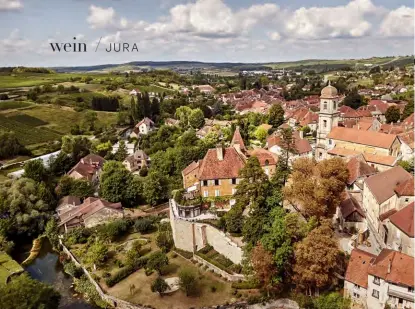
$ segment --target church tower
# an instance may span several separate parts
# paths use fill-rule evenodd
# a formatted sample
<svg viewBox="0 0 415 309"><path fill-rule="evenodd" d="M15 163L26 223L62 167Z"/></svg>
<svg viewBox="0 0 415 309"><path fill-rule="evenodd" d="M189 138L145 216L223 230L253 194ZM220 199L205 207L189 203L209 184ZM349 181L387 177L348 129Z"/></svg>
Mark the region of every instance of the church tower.
<svg viewBox="0 0 415 309"><path fill-rule="evenodd" d="M331 85L329 80L329 85L323 88L321 92L320 99L320 104L319 119L317 133L317 140L315 152L315 157L318 161L326 158L327 152L329 145L326 136L331 132L332 128L338 126L339 117L338 106L339 98L337 89Z"/></svg>

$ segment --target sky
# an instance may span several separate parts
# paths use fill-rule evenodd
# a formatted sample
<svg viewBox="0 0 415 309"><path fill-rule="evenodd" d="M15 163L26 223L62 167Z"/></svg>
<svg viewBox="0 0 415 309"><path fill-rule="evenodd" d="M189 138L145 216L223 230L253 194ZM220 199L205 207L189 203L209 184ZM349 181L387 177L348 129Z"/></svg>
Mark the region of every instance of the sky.
<svg viewBox="0 0 415 309"><path fill-rule="evenodd" d="M382 56L408 55L414 53L414 9L412 0L247 0L29 0L0 0L0 66L77 66L138 61L166 61L179 60L217 62L267 62L290 61L305 59L343 59ZM68 52L53 51L51 45L57 44L62 47L64 43L72 43L71 48L67 45ZM87 52L73 52L73 43L85 43ZM113 52L118 45L129 46L129 51Z"/></svg>

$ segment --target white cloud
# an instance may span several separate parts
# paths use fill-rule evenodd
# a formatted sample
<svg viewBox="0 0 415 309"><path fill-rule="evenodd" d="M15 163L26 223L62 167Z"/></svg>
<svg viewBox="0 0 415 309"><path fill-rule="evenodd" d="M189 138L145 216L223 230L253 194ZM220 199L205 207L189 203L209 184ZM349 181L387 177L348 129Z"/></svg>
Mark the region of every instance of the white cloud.
<svg viewBox="0 0 415 309"><path fill-rule="evenodd" d="M372 26L370 22L365 17L368 15L376 13L377 9L370 0L353 0L344 6L330 7L315 7L307 8L303 7L298 9L292 13L290 18L288 18L285 27L286 35L292 38L299 39L320 39L344 37L360 37L368 34Z"/></svg>
<svg viewBox="0 0 415 309"><path fill-rule="evenodd" d="M19 10L23 8L23 5L21 1L19 0L0 0L0 11L1 11Z"/></svg>
<svg viewBox="0 0 415 309"><path fill-rule="evenodd" d="M279 41L281 39L281 35L278 32L274 31L275 32L270 32L268 33L268 37L273 41Z"/></svg>
<svg viewBox="0 0 415 309"><path fill-rule="evenodd" d="M25 51L30 45L30 40L25 39L21 37L19 29L14 29L9 35L7 38L0 40L0 52L11 53L17 53Z"/></svg>
<svg viewBox="0 0 415 309"><path fill-rule="evenodd" d="M414 9L404 6L402 6L397 9L390 11L386 16L382 22L380 26L380 33L385 36L392 37L413 37L414 33Z"/></svg>
<svg viewBox="0 0 415 309"><path fill-rule="evenodd" d="M124 18L118 19L115 10L111 7L105 8L93 5L89 6L89 14L87 18L87 22L88 22L91 28L96 29L108 28L109 29L120 29L128 27L128 21Z"/></svg>

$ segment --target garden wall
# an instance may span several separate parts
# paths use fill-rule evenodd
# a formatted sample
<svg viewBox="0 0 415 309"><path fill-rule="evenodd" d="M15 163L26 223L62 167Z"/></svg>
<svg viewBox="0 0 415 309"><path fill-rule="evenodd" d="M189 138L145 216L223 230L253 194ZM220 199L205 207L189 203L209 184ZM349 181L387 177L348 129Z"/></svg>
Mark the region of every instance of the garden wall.
<svg viewBox="0 0 415 309"><path fill-rule="evenodd" d="M92 283L102 300L106 302L110 305L115 308L126 309L149 309L149 307L145 307L136 305L120 299L109 295L105 293L99 285L92 277L86 268L83 267L77 260L70 250L66 248L60 239L59 241L62 246L62 251L71 258L75 265L81 268L91 283Z"/></svg>
<svg viewBox="0 0 415 309"><path fill-rule="evenodd" d="M240 274L230 274L216 266L205 260L199 256L195 254L193 257L193 259L200 263L201 263L211 269L216 273L220 274L223 277L230 281L236 281L243 280L245 279L244 275Z"/></svg>
<svg viewBox="0 0 415 309"><path fill-rule="evenodd" d="M235 264L241 264L243 255L243 250L234 242L221 231L207 224L189 221L176 217L173 212L170 206L170 221L172 229L174 242L176 247L183 250L193 252L200 250L208 244L212 246L215 250L229 259Z"/></svg>

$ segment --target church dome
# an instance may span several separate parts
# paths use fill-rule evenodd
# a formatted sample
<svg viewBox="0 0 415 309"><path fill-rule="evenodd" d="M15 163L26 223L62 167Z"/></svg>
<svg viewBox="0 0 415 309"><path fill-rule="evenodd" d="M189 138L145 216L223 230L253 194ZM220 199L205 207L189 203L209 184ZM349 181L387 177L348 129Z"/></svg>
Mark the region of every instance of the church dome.
<svg viewBox="0 0 415 309"><path fill-rule="evenodd" d="M334 98L338 96L338 92L336 88L332 86L331 85L329 81L329 85L323 88L321 92L321 98Z"/></svg>

